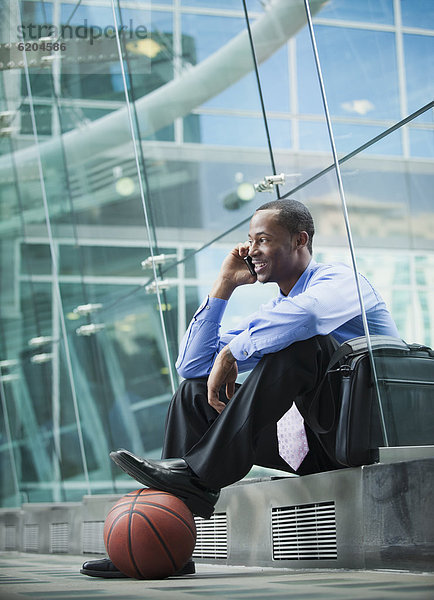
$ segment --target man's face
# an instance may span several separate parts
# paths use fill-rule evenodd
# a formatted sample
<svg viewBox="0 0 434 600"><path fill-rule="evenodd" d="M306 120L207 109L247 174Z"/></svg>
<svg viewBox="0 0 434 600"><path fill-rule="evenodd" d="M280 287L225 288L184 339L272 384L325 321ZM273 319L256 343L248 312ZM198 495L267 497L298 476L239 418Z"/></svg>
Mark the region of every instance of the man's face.
<svg viewBox="0 0 434 600"><path fill-rule="evenodd" d="M295 252L297 236L290 234L288 230L277 222L278 210L262 210L256 212L250 221L249 238L250 246L249 253L253 262L257 278L261 283L270 282L277 282L283 293L288 293L295 281L299 276L297 256ZM289 282L293 283L288 289Z"/></svg>

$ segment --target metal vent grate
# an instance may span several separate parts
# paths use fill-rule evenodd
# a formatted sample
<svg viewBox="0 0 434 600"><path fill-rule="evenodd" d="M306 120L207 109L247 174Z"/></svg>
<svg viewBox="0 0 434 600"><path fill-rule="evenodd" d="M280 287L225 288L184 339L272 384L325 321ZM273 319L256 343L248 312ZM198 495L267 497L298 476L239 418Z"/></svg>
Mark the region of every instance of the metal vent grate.
<svg viewBox="0 0 434 600"><path fill-rule="evenodd" d="M23 544L25 552L37 552L39 549L39 524L24 524L24 542Z"/></svg>
<svg viewBox="0 0 434 600"><path fill-rule="evenodd" d="M50 553L67 553L69 549L70 528L68 523L50 523Z"/></svg>
<svg viewBox="0 0 434 600"><path fill-rule="evenodd" d="M14 525L6 525L5 528L5 537L4 550L16 550L17 548L17 527Z"/></svg>
<svg viewBox="0 0 434 600"><path fill-rule="evenodd" d="M322 502L324 503L308 504L295 506L272 508L272 526L273 560L322 560L337 559L336 519L335 502Z"/></svg>
<svg viewBox="0 0 434 600"><path fill-rule="evenodd" d="M84 554L92 553L99 554L105 554L106 552L103 536L104 521L84 521L82 531L82 550Z"/></svg>
<svg viewBox="0 0 434 600"><path fill-rule="evenodd" d="M193 556L195 558L205 558L226 559L228 555L228 530L227 517L226 513L215 513L211 518L206 520L199 517L195 517L197 533L197 540Z"/></svg>

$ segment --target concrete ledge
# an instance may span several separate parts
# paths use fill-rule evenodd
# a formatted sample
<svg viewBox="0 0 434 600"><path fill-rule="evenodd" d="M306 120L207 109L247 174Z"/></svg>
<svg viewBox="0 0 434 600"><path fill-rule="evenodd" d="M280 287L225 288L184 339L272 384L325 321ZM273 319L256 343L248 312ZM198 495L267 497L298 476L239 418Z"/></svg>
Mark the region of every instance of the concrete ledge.
<svg viewBox="0 0 434 600"><path fill-rule="evenodd" d="M421 570L432 571L434 563L434 524L433 509L434 487L434 458L414 461L364 467L364 536L363 541L366 567Z"/></svg>
<svg viewBox="0 0 434 600"><path fill-rule="evenodd" d="M212 520L196 519L198 538L194 556L197 561L216 564L305 569L390 569L420 571L431 571L434 557L434 520L432 516L432 500L434 489L434 458L386 464L378 464L300 477L267 478L252 481L246 480L223 490ZM0 509L0 549L40 553L105 554L102 532L106 514L122 494L84 496L82 503L24 504L20 509Z"/></svg>
<svg viewBox="0 0 434 600"><path fill-rule="evenodd" d="M434 489L434 458L389 464L377 464L296 478L289 478L240 486L232 486L223 493L217 509L226 511L228 518L230 537L228 564L237 564L294 568L339 568L402 569L431 571L434 563L434 520L432 516L432 501ZM280 542L291 553L300 555L295 559L276 559L276 529L272 522L274 510L289 507L291 522L286 524ZM336 545L336 558L330 559L325 552L335 540ZM328 522L322 517L320 511L330 506ZM315 558L308 557L310 550L319 550ZM330 516L334 511L335 527Z"/></svg>

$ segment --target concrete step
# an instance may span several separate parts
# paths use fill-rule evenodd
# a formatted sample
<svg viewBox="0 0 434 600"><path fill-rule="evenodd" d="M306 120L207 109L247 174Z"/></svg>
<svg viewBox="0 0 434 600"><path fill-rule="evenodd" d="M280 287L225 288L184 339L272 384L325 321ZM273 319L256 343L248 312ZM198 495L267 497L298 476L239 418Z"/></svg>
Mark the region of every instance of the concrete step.
<svg viewBox="0 0 434 600"><path fill-rule="evenodd" d="M347 469L300 477L267 478L243 481L224 489L211 519L195 518L198 532L194 559L212 564L311 569L389 569L420 571L431 571L434 563L434 520L432 516L432 500L434 488L434 458L427 458ZM103 531L105 516L121 495L91 495L76 503L23 504L20 509L0 509L0 550L37 553L104 554Z"/></svg>

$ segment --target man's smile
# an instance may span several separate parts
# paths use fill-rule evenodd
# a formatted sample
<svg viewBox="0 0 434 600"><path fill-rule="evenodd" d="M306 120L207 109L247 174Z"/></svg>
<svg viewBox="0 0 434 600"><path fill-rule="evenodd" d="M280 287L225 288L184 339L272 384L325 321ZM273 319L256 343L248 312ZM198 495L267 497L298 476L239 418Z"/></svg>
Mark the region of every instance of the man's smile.
<svg viewBox="0 0 434 600"><path fill-rule="evenodd" d="M255 271L257 274L263 271L268 263L261 261L253 261L253 263Z"/></svg>

